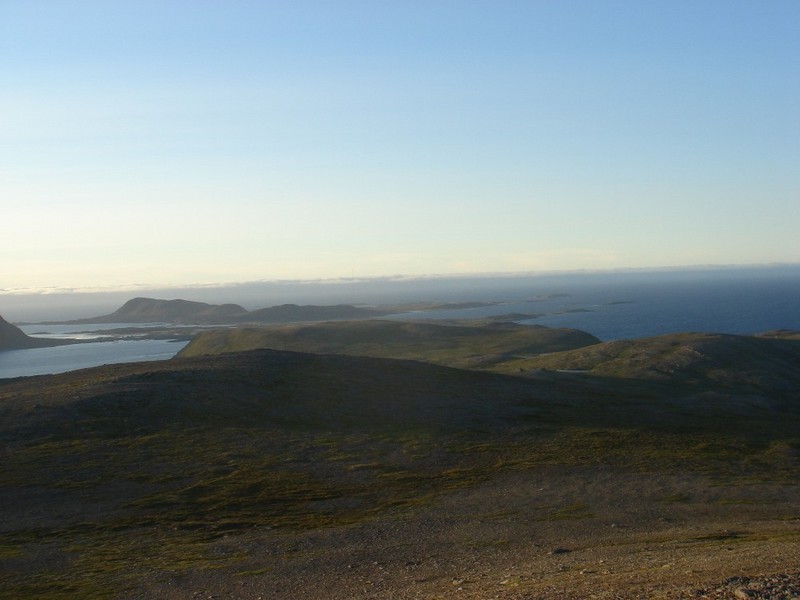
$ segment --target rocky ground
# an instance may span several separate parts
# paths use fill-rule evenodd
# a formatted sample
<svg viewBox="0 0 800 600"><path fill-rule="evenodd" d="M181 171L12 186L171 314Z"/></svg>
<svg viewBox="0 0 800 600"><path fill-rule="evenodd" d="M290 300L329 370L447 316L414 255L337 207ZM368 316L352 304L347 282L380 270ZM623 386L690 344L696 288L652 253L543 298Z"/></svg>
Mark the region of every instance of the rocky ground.
<svg viewBox="0 0 800 600"><path fill-rule="evenodd" d="M800 485L717 486L700 476L674 473L666 475L624 473L614 469L556 468L503 477L501 481L448 495L435 505L354 526L289 535L267 531L247 533L221 541L216 551L244 557L236 566L155 577L137 597L148 600L189 598L288 599L437 599L574 600L579 598L692 600L732 598L790 599L800 597L800 512L795 501Z"/></svg>
<svg viewBox="0 0 800 600"><path fill-rule="evenodd" d="M787 600L800 598L800 573L787 574L783 573L757 577L741 577L737 576L726 579L716 585L702 589L694 590L683 598L689 599L710 600L733 598L739 600L755 599L772 600Z"/></svg>

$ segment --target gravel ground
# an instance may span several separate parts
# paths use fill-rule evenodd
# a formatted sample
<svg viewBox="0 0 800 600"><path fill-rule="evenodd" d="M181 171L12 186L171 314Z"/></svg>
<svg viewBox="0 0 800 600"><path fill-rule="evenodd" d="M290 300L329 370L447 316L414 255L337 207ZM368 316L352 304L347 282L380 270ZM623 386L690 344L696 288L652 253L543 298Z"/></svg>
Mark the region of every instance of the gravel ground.
<svg viewBox="0 0 800 600"><path fill-rule="evenodd" d="M145 600L198 598L322 600L421 600L446 599L552 600L607 599L623 600L780 599L798 598L800 562L800 518L786 519L787 514L798 514L796 502L800 486L746 486L740 489L714 486L699 476L624 473L612 470L554 468L505 478L471 490L454 493L433 506L412 513L402 512L359 525L291 534L260 532L228 539L218 550L247 556L236 568L158 576L136 597ZM558 513L542 507L587 506L586 512ZM693 498L689 502L667 502L659 499L678 493Z"/></svg>
<svg viewBox="0 0 800 600"><path fill-rule="evenodd" d="M800 599L800 571L790 574L783 573L757 577L736 576L728 578L716 585L701 589L693 590L690 594L680 596L680 600L720 600L727 599L746 600L750 599L765 600L791 600Z"/></svg>

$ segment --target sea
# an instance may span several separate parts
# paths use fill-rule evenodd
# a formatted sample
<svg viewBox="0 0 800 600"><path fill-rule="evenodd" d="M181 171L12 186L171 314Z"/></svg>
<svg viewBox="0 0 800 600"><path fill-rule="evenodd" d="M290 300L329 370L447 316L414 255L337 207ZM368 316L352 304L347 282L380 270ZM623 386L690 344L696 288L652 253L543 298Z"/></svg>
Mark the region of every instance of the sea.
<svg viewBox="0 0 800 600"><path fill-rule="evenodd" d="M705 332L749 335L777 329L800 330L800 265L779 265L767 267L710 268L646 271L593 272L515 276L495 276L349 281L345 284L306 285L294 288L261 286L263 297L250 300L256 309L285 302L324 304L344 302L362 304L413 302L468 302L484 304L468 308L408 311L390 315L390 319L471 319L508 315L520 323L585 330L604 341L647 337L676 332ZM0 379L62 372L104 364L171 359L185 345L186 341L119 338L111 340L96 331L131 326L127 324L89 326L33 324L20 326L27 334L39 337L79 337L92 343L37 349L0 352ZM186 299L215 302L207 290L204 297L179 296Z"/></svg>

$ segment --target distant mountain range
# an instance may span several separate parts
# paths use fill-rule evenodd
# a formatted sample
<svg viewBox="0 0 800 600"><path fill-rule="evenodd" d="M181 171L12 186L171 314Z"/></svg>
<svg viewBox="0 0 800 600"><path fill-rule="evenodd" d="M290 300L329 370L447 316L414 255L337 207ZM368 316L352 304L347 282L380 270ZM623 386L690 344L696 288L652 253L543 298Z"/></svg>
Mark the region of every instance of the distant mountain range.
<svg viewBox="0 0 800 600"><path fill-rule="evenodd" d="M262 323L279 323L368 318L389 314L385 311L348 305L323 306L287 304L250 311L237 304L216 305L179 299L168 300L139 297L128 301L120 308L111 314L71 321L70 324L135 323L211 324Z"/></svg>

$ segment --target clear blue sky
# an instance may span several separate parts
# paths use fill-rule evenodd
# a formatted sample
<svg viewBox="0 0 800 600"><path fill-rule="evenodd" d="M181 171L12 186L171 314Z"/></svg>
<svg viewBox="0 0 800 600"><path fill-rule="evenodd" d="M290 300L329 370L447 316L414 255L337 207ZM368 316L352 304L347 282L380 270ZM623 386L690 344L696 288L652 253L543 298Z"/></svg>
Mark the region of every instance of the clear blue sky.
<svg viewBox="0 0 800 600"><path fill-rule="evenodd" d="M0 178L2 289L89 288L138 284L169 285L273 279L617 268L800 261L800 1L670 0L236 1L0 0Z"/></svg>

